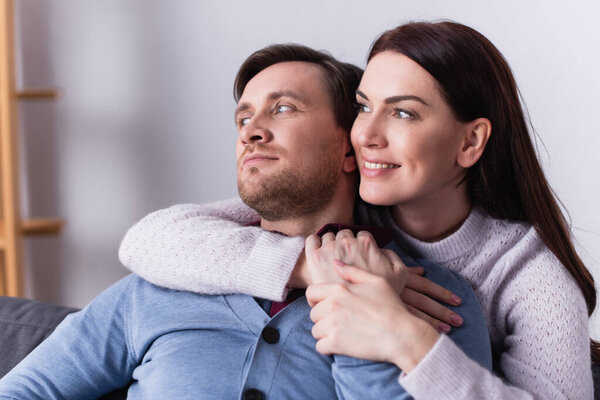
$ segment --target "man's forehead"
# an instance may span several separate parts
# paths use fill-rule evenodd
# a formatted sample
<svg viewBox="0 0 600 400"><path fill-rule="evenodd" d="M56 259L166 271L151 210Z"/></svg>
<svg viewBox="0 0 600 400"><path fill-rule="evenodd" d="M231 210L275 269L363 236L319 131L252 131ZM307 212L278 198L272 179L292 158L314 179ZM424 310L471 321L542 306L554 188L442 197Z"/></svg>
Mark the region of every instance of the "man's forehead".
<svg viewBox="0 0 600 400"><path fill-rule="evenodd" d="M305 102L314 102L319 100L328 95L324 87L323 80L323 68L314 63L295 61L274 64L266 68L253 77L247 84L243 92L239 102L241 104L245 101L250 100L254 101L259 100L273 100L280 97L293 97Z"/></svg>

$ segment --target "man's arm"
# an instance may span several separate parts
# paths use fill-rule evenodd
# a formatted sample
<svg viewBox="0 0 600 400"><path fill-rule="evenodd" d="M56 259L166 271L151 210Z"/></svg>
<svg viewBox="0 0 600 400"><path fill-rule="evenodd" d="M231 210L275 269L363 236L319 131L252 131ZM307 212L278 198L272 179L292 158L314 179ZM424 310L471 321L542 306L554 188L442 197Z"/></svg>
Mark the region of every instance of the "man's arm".
<svg viewBox="0 0 600 400"><path fill-rule="evenodd" d="M122 241L118 256L125 266L143 278L157 285L169 288L207 294L218 294L241 293L276 301L282 301L288 292L286 286L299 256L303 252L304 238L290 237L248 225L259 220L259 216L238 198L204 205L178 205L149 214L129 230Z"/></svg>
<svg viewBox="0 0 600 400"><path fill-rule="evenodd" d="M115 389L126 386L132 380L132 374L136 364L129 349L128 339L126 332L128 302L125 295L129 278L125 278L101 294L91 303L81 311L70 315L57 327L55 331L12 370L0 380L0 399L36 400L96 398Z"/></svg>

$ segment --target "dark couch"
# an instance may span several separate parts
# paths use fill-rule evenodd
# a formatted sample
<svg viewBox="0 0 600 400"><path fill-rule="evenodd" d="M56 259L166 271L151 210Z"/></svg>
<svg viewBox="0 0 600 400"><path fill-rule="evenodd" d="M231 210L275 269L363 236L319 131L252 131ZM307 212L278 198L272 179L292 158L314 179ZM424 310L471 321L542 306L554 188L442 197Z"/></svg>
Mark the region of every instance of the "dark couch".
<svg viewBox="0 0 600 400"><path fill-rule="evenodd" d="M5 375L9 371L23 358L53 331L56 326L68 314L77 310L75 309L51 305L46 303L24 299L4 297L0 296L0 377ZM594 400L600 400L600 364L595 364L593 369L595 388ZM100 399L104 400L120 400L126 398L126 388L109 393Z"/></svg>

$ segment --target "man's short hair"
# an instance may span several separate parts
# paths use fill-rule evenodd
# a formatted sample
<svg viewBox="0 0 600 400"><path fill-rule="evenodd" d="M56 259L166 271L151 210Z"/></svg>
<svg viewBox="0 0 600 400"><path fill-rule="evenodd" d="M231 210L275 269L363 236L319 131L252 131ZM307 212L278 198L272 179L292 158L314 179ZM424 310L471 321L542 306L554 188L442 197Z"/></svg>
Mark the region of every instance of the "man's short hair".
<svg viewBox="0 0 600 400"><path fill-rule="evenodd" d="M313 63L322 67L324 74L324 83L330 97L337 124L349 132L356 116L355 101L355 94L364 70L354 65L338 61L328 53L315 50L301 44L276 44L264 48L255 52L247 58L238 71L234 84L234 99L238 102L248 82L259 73L270 66L279 63L296 61Z"/></svg>

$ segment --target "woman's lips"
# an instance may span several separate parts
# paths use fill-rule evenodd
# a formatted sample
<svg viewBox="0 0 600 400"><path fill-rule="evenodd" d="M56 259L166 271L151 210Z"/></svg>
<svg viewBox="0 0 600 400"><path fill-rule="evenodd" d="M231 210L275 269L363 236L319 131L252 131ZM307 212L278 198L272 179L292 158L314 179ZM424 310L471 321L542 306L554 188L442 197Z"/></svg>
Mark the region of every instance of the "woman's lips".
<svg viewBox="0 0 600 400"><path fill-rule="evenodd" d="M392 173L394 170L399 169L402 165L386 162L379 160L368 161L364 160L360 171L362 176L367 177L376 177Z"/></svg>
<svg viewBox="0 0 600 400"><path fill-rule="evenodd" d="M400 165L389 163L380 163L364 161L364 167L370 169L389 169L398 168L401 166Z"/></svg>

